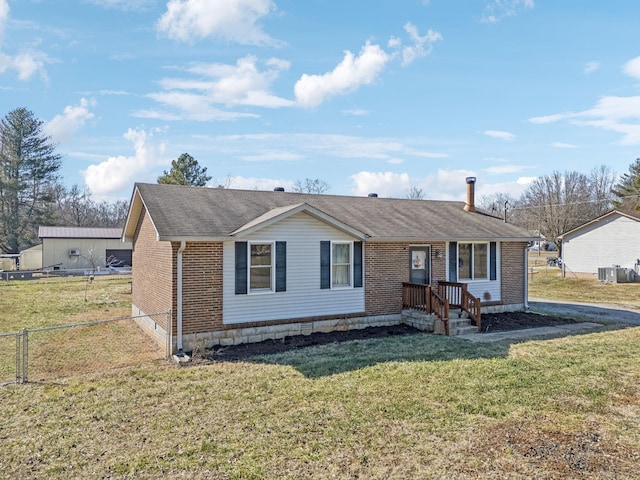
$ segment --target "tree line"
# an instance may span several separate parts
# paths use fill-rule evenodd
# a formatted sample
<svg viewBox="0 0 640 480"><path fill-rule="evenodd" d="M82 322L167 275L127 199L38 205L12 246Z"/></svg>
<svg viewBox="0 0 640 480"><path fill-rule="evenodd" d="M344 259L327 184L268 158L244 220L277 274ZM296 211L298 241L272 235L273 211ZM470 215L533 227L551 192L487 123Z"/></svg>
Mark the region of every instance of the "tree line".
<svg viewBox="0 0 640 480"><path fill-rule="evenodd" d="M478 204L484 209L530 231L536 231L546 239L559 245L559 236L592 220L614 209L625 212L640 214L640 157L629 166L629 171L618 178L611 168L605 165L596 168L587 174L575 171L554 171L550 174L536 178L519 198L500 193L479 199Z"/></svg>
<svg viewBox="0 0 640 480"><path fill-rule="evenodd" d="M93 200L90 192L75 185L70 188L64 187L58 174L62 160L50 138L43 131L43 122L35 117L32 112L24 108L19 108L10 112L0 120L0 253L16 253L39 242L37 229L41 225L57 225L91 227L121 227L127 215L128 205L125 201L110 202Z"/></svg>
<svg viewBox="0 0 640 480"><path fill-rule="evenodd" d="M128 201L94 201L91 192L76 185L68 188L61 183L58 173L62 160L50 138L43 131L43 122L27 109L18 107L0 120L0 253L14 253L38 243L37 230L39 225L59 225L85 227L123 227L128 211ZM549 241L557 242L559 235L579 226L615 208L622 211L640 212L640 157L629 166L629 171L618 178L610 168L603 165L587 174L575 171L560 172L556 171L534 180L519 199L500 193L479 199L478 206L489 212L524 228L537 231ZM191 155L185 153L171 163L171 168L158 178L158 183L186 185L205 187L211 179L207 172ZM293 192L326 194L331 187L322 179L305 178L294 183ZM421 188L412 187L406 198L419 199L425 198ZM229 176L218 188L229 188L232 182Z"/></svg>

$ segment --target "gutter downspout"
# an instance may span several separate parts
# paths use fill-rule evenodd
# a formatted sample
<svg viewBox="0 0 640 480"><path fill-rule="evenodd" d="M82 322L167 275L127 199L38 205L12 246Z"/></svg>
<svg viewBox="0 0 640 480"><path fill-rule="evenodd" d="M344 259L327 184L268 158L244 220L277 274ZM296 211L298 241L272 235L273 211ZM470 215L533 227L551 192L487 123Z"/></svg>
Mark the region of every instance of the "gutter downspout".
<svg viewBox="0 0 640 480"><path fill-rule="evenodd" d="M528 292L529 272L528 257L529 249L525 247L524 252L525 273L524 286L524 304L525 310L529 310L528 299Z"/></svg>
<svg viewBox="0 0 640 480"><path fill-rule="evenodd" d="M177 253L177 348L179 352L182 352L183 348L182 334L183 318L183 253L186 247L186 241L182 240Z"/></svg>

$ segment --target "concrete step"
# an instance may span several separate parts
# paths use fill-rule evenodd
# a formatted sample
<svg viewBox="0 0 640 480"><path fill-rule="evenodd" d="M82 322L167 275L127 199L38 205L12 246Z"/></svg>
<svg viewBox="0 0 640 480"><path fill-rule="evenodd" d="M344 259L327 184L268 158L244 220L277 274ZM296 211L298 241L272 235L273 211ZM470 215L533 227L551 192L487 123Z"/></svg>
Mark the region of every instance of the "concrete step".
<svg viewBox="0 0 640 480"><path fill-rule="evenodd" d="M453 333L453 329L450 329L450 335L464 335L474 333L478 333L478 328L474 325L466 325L464 326L460 326L455 329L455 333Z"/></svg>

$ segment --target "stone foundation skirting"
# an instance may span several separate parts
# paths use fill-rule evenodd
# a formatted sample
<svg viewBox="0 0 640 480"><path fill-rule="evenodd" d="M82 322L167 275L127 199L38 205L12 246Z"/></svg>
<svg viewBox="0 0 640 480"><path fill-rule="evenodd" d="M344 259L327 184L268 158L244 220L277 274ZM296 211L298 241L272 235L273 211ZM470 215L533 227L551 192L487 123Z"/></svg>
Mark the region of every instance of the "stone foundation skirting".
<svg viewBox="0 0 640 480"><path fill-rule="evenodd" d="M422 312L409 310L405 310L400 314L357 317L273 325L269 326L259 326L222 330L193 334L183 335L183 350L187 352L206 349L218 345L225 346L259 342L271 339L278 340L289 336L304 335L309 335L313 333L339 331L405 324L426 332L444 334L444 327L440 321L436 320L435 315L427 315ZM137 317L135 321L142 329L147 334L162 347L166 348L169 342L166 330L154 318L132 305L132 316ZM490 305L482 306L482 313L497 313L526 310L524 304L512 304L510 305ZM174 336L171 340L171 355L177 351L177 340Z"/></svg>
<svg viewBox="0 0 640 480"><path fill-rule="evenodd" d="M190 351L206 349L218 345L225 346L259 342L272 339L276 340L290 336L305 335L321 332L343 331L370 327L393 326L401 323L401 314L337 319L274 325L270 326L231 329L186 335L183 336L183 347L185 351Z"/></svg>
<svg viewBox="0 0 640 480"><path fill-rule="evenodd" d="M486 313L500 313L522 311L526 310L525 304L498 304L496 305L482 305L481 310L481 314Z"/></svg>
<svg viewBox="0 0 640 480"><path fill-rule="evenodd" d="M132 315L135 319L136 324L163 349L167 349L168 344L167 332L157 321L161 319L149 315L142 311L134 305L132 305ZM163 317L162 320L166 322L167 315L162 313ZM172 346L172 350L174 350L176 346Z"/></svg>

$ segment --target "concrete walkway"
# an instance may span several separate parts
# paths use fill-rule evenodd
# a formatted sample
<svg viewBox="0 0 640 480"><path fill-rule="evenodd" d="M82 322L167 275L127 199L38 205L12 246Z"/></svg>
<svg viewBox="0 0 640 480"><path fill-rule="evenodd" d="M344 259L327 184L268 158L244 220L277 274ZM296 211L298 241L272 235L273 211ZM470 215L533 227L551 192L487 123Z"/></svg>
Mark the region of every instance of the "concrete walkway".
<svg viewBox="0 0 640 480"><path fill-rule="evenodd" d="M583 333L604 326L600 323L590 322L583 322L581 323L567 324L559 326L548 326L526 329L487 333L474 333L456 336L456 338L466 339L475 342L482 343L495 342L503 340L524 340L539 337L556 337L579 333Z"/></svg>
<svg viewBox="0 0 640 480"><path fill-rule="evenodd" d="M603 323L619 322L634 325L640 325L640 307L624 305L598 304L560 301L536 298L529 298L529 311L536 313L565 316L593 321L550 327L543 327L492 333L475 333L457 336L475 342L492 342L504 340L524 340L539 337L554 337L578 333L582 333L602 327ZM598 324L597 319L604 322Z"/></svg>

